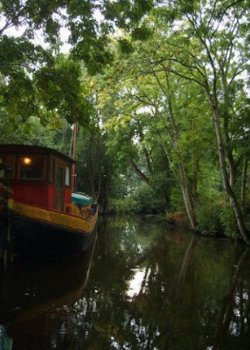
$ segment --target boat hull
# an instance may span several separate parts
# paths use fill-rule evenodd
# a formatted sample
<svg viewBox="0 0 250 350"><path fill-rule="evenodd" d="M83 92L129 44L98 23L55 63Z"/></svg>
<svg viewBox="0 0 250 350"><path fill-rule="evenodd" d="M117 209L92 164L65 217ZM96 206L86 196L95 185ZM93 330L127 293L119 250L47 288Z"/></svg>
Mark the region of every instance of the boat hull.
<svg viewBox="0 0 250 350"><path fill-rule="evenodd" d="M55 258L76 256L82 254L91 244L96 235L96 229L94 228L92 232L85 233L79 232L53 225L44 222L23 217L15 213L10 213L9 225L10 233L11 253L14 259L25 258L25 257L29 258L40 259L45 257L48 258Z"/></svg>

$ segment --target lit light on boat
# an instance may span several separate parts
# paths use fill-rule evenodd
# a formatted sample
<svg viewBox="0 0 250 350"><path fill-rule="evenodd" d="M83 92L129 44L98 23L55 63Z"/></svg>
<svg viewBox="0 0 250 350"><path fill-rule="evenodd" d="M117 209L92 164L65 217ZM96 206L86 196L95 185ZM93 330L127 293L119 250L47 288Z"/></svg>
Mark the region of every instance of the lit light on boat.
<svg viewBox="0 0 250 350"><path fill-rule="evenodd" d="M23 158L23 164L26 165L30 165L32 163L32 159L28 157L24 157L26 158Z"/></svg>

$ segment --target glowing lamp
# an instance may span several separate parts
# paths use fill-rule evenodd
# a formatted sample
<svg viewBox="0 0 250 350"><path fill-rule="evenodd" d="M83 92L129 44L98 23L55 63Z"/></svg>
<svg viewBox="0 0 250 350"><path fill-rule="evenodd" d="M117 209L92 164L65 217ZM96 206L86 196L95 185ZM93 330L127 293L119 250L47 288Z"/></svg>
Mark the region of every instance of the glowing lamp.
<svg viewBox="0 0 250 350"><path fill-rule="evenodd" d="M32 161L32 159L28 157L24 157L26 158L23 158L23 164L26 165L30 165Z"/></svg>

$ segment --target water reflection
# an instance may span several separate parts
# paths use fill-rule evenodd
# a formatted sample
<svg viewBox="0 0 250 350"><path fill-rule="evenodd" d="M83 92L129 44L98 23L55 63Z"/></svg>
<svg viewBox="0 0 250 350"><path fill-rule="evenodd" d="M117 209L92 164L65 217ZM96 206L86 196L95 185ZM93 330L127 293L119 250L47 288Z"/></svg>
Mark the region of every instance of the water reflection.
<svg viewBox="0 0 250 350"><path fill-rule="evenodd" d="M62 335L64 324L59 324L55 318L55 312L62 309L64 313L68 313L72 304L82 296L88 280L92 260L95 249L96 242L95 240L84 256L75 259L67 260L40 262L27 262L13 265L7 270L1 270L0 309L0 323L5 325L14 342L14 349L51 349L55 348L55 337L58 333Z"/></svg>
<svg viewBox="0 0 250 350"><path fill-rule="evenodd" d="M134 275L131 280L128 281L128 288L126 292L126 295L132 302L134 298L144 293L147 283L147 277L150 272L150 269L144 268L140 269L136 269L131 271L134 272Z"/></svg>
<svg viewBox="0 0 250 350"><path fill-rule="evenodd" d="M9 316L7 324L11 336L17 335L18 349L103 349L197 350L201 349L206 350L249 349L250 343L250 314L249 301L250 279L250 255L248 249L227 240L216 240L209 238L200 238L182 230L169 230L164 222L151 220L118 220L113 219L105 224L100 223L98 239L88 283L73 299L59 302L53 301L53 306L42 315L46 320L46 329L42 327L38 317L33 324L18 325L14 332L15 317L12 312ZM23 297L31 298L37 294L37 289L32 285L19 282ZM75 272L76 266L67 266L71 277L67 279L67 284L72 283L79 286ZM34 340L25 343L25 348L20 340L24 334L31 336L38 335L40 340L34 348ZM11 288L5 288L5 295L11 296ZM5 316L10 309L10 305L5 305ZM66 273L66 267L62 267L60 273ZM43 280L43 273L38 280ZM54 282L59 283L56 277Z"/></svg>

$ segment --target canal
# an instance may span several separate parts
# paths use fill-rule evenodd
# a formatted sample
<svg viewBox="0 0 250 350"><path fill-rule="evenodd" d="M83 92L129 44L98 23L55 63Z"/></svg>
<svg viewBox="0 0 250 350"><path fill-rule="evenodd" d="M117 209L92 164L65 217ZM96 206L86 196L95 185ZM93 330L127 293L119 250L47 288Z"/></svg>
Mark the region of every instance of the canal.
<svg viewBox="0 0 250 350"><path fill-rule="evenodd" d="M5 270L1 270L0 309L0 323L5 325L9 336L13 339L13 350L48 350L52 349L73 350L147 349L154 350L220 350L233 349L250 350L250 253L245 247L228 240L205 237L199 237L181 229L169 229L164 221L152 217L145 219L110 219L106 222L99 222L98 237L92 248L81 258L68 261L40 262L28 262L12 266Z"/></svg>

